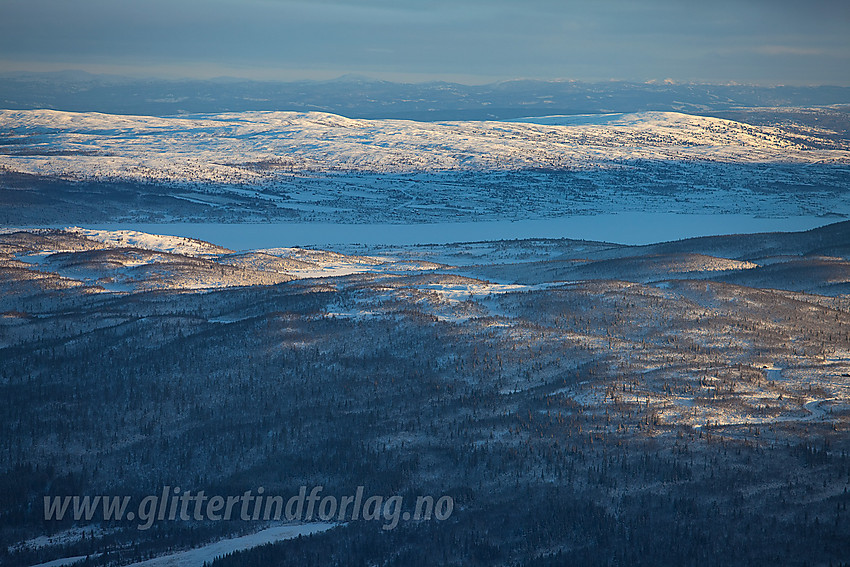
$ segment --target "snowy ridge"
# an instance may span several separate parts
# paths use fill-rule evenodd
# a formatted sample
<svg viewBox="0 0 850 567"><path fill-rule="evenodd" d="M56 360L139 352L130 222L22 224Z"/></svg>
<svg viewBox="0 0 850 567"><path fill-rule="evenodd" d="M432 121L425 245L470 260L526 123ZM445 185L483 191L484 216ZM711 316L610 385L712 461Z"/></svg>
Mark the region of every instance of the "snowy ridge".
<svg viewBox="0 0 850 567"><path fill-rule="evenodd" d="M816 149L818 138L791 137L782 128L753 126L728 120L670 112L533 118L510 122L443 122L431 123L396 120L356 120L318 112L251 112L163 117L127 116L42 110L24 111L0 111L0 129L6 142L0 168L11 171L83 179L121 179L146 181L260 184L280 174L316 171L386 172L548 169L591 169L634 160L686 161L690 160L738 163L850 163L850 151Z"/></svg>
<svg viewBox="0 0 850 567"><path fill-rule="evenodd" d="M114 231L87 229L76 227L72 227L65 230L70 233L79 235L95 241L117 247L131 247L147 250L192 256L204 256L215 255L230 252L230 250L199 240L178 236L150 234L131 230L122 230Z"/></svg>

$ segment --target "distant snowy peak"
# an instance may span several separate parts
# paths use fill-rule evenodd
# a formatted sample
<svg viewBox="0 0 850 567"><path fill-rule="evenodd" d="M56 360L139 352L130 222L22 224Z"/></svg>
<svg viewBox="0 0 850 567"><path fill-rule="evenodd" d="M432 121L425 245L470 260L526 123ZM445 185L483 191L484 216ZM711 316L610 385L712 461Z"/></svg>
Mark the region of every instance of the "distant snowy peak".
<svg viewBox="0 0 850 567"><path fill-rule="evenodd" d="M418 122L398 120L363 120L316 112L248 112L161 117L129 116L37 110L29 111L0 111L0 136L4 137L0 168L12 171L84 179L129 179L142 181L222 183L264 183L281 174L315 171L404 172L463 170L580 169L608 167L633 160L816 163L850 163L850 151L819 149L819 140L773 127L759 127L727 120L671 112L539 117L503 122Z"/></svg>

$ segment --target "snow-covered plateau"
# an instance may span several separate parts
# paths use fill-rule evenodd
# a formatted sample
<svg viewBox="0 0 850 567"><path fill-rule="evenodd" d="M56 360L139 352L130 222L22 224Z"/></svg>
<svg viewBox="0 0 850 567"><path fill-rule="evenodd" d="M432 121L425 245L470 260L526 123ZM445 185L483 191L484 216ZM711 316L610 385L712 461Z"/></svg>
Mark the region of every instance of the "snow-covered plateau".
<svg viewBox="0 0 850 567"><path fill-rule="evenodd" d="M250 112L159 117L62 112L47 110L13 111L0 111L0 169L5 177L5 225L22 219L33 226L62 222L263 222L274 220L302 222L403 223L509 219L518 220L623 211L666 211L779 216L850 214L846 196L850 147L833 142L829 132L747 124L724 119L669 112L538 117L511 121L427 122L353 119L317 112Z"/></svg>
<svg viewBox="0 0 850 567"><path fill-rule="evenodd" d="M251 183L273 179L276 171L430 172L456 170L592 169L635 160L705 160L735 163L763 163L850 164L850 150L819 149L817 137L788 136L781 128L752 126L728 120L669 112L532 118L509 122L420 122L396 120L363 120L316 112L252 112L164 117L124 116L43 110L7 111L0 112L0 124L12 149L27 150L2 156L0 163L7 169L26 173L116 179Z"/></svg>

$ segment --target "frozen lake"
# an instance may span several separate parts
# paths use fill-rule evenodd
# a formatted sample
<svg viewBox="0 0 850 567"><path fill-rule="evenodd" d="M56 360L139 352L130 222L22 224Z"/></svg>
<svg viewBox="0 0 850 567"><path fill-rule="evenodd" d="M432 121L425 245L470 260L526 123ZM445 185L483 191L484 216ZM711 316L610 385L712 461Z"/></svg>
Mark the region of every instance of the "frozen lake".
<svg viewBox="0 0 850 567"><path fill-rule="evenodd" d="M319 247L337 244L400 245L536 238L565 238L604 241L636 245L694 237L725 234L808 230L844 219L817 217L759 218L748 215L652 213L629 212L623 213L552 218L535 220L420 224L324 224L282 223L260 224L174 223L153 224L143 223L86 225L85 228L113 230L123 229L196 238L237 250L277 247Z"/></svg>

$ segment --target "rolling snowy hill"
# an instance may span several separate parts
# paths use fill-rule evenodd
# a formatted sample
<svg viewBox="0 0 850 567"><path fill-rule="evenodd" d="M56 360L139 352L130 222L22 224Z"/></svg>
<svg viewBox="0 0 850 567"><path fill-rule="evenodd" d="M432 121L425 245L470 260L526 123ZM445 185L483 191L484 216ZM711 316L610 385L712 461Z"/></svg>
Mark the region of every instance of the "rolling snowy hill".
<svg viewBox="0 0 850 567"><path fill-rule="evenodd" d="M727 120L669 112L536 118L511 122L449 122L429 123L394 120L354 120L325 113L259 112L181 116L164 118L34 110L0 112L0 129L6 133L0 165L7 171L88 179L119 179L140 181L258 183L272 180L279 172L335 171L385 172L427 172L457 170L589 169L624 164L634 160L809 163L818 164L850 164L850 151L817 149L817 137L797 137L791 142L781 128L752 126Z"/></svg>

